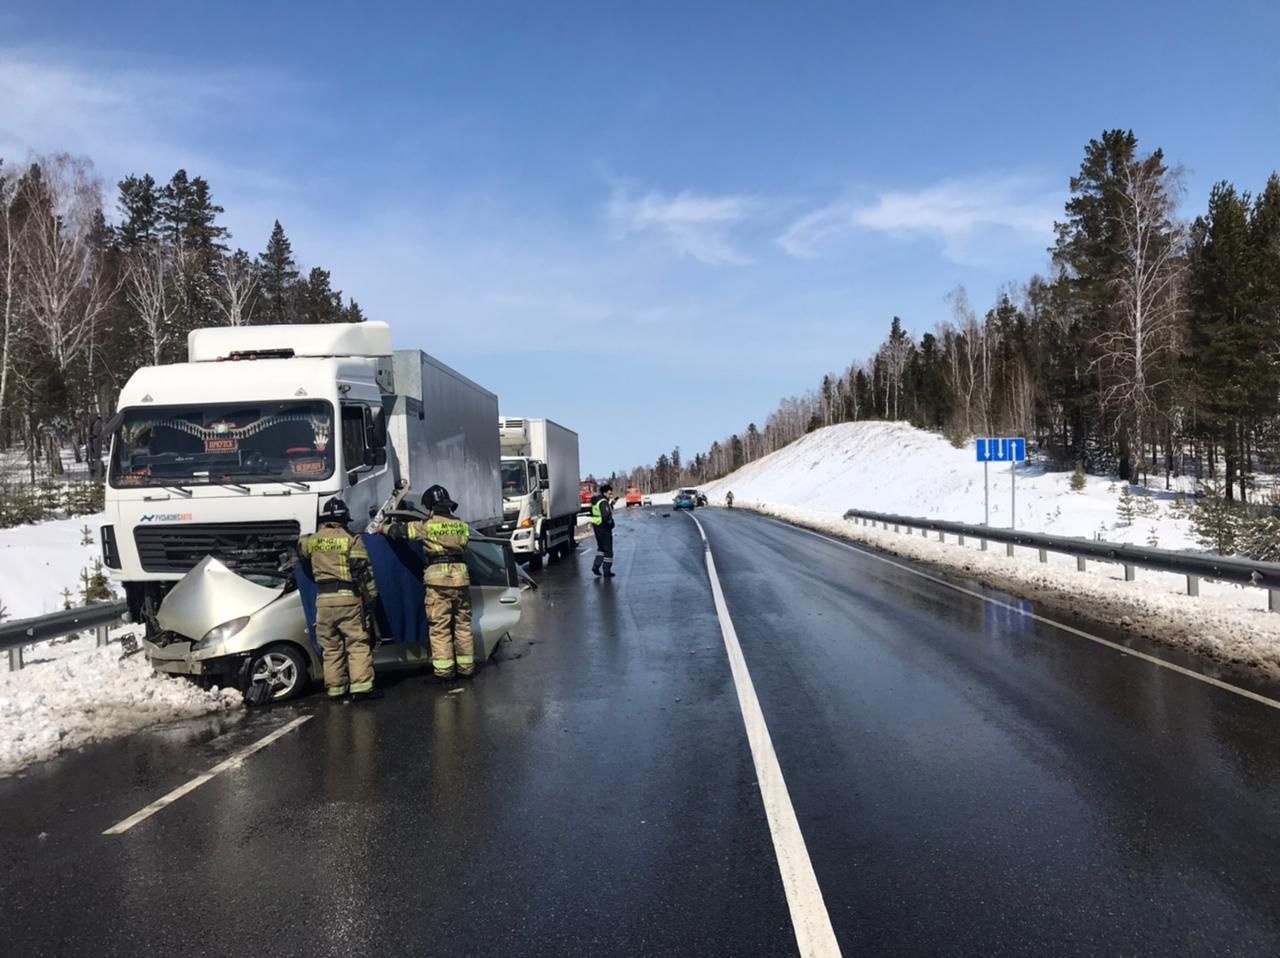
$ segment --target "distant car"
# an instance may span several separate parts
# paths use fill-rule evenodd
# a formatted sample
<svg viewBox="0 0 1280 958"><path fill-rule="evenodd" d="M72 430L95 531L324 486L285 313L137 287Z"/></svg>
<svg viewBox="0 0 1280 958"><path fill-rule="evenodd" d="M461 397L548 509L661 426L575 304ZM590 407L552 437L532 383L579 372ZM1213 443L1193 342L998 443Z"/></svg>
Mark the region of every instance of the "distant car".
<svg viewBox="0 0 1280 958"><path fill-rule="evenodd" d="M673 503L674 508L679 509L687 509L692 510L696 508L697 500L696 490L684 489L678 492L674 498Z"/></svg>
<svg viewBox="0 0 1280 958"><path fill-rule="evenodd" d="M644 495L642 501L642 505L647 507L653 505L652 500L650 496Z"/></svg>

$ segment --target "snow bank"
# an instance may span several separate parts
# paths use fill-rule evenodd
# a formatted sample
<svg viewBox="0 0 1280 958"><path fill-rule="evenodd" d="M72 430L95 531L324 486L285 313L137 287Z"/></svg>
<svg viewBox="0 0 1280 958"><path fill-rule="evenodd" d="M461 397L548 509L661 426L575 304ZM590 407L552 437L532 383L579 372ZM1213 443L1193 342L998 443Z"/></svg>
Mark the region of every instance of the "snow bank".
<svg viewBox="0 0 1280 958"><path fill-rule="evenodd" d="M1009 558L1002 552L984 552L950 543L858 525L821 511L775 504L737 500L736 505L914 561L929 564L1084 619L1108 622L1144 639L1184 649L1213 660L1253 668L1269 678L1280 678L1280 615L1242 608L1225 598L1203 595L1197 598L1166 592L1157 582L1118 582L1096 571L1084 573L1023 558Z"/></svg>
<svg viewBox="0 0 1280 958"><path fill-rule="evenodd" d="M24 766L97 741L127 734L165 722L240 708L243 697L233 689L205 690L185 680L156 674L140 655L121 660L119 645L100 648L87 649L11 673L0 673L0 775L11 774Z"/></svg>
<svg viewBox="0 0 1280 958"><path fill-rule="evenodd" d="M60 520L53 520L0 530L0 601L4 605L7 622L63 610L63 589L71 589L73 604L80 604L80 573L85 569L92 571L94 560L101 556L100 527L106 520L103 514ZM83 531L88 526L93 543L85 546Z"/></svg>
<svg viewBox="0 0 1280 958"><path fill-rule="evenodd" d="M977 462L972 441L959 449L940 436L899 423L862 422L831 426L814 432L720 480L701 487L714 500L722 503L724 492L732 490L736 498L799 507L840 516L849 508L978 524L984 521L983 465ZM1180 549L1196 548L1189 521L1168 514L1175 491L1151 490L1156 515L1125 524L1117 516L1120 486L1105 478L1090 476L1082 493L1070 490L1071 473L1047 472L1039 465L1018 468L1016 527L1025 531L1092 538L1099 534L1107 541L1148 545L1153 531L1159 548ZM1008 527L1011 513L1009 466L994 463L991 467L991 526Z"/></svg>

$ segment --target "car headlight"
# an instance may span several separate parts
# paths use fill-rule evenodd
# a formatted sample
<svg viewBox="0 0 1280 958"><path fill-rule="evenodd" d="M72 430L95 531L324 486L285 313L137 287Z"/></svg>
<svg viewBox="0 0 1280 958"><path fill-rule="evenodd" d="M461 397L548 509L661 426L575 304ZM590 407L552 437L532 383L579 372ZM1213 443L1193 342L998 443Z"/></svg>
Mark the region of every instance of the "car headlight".
<svg viewBox="0 0 1280 958"><path fill-rule="evenodd" d="M223 623L209 630L198 642L194 643L193 648L198 648L221 643L233 637L245 628L250 620L250 616L242 616Z"/></svg>

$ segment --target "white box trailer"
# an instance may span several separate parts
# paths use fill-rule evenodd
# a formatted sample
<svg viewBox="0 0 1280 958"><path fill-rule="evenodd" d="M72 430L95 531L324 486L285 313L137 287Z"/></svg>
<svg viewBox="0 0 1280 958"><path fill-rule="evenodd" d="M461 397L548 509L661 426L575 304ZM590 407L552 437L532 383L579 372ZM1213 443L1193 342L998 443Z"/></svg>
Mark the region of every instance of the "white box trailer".
<svg viewBox="0 0 1280 958"><path fill-rule="evenodd" d="M320 507L333 496L344 498L357 525L367 523L403 479L417 496L432 482L445 485L460 505L459 514L482 532L493 532L502 518L496 396L419 350L392 350L391 331L383 322L353 324L227 327L195 330L189 335L189 362L138 369L123 388L109 431L112 437L102 540L105 563L123 584L134 620L150 622L166 591L209 554L233 569L272 566L293 549L298 535L314 531Z"/></svg>
<svg viewBox="0 0 1280 958"><path fill-rule="evenodd" d="M395 394L389 430L398 477L408 480L412 492L418 496L431 484L444 485L459 505L457 514L480 532L494 532L502 521L502 495L498 478L501 457L498 433L494 425L498 409L498 397L421 350L397 350L394 355Z"/></svg>
<svg viewBox="0 0 1280 958"><path fill-rule="evenodd" d="M511 536L513 552L519 557L527 557L533 569L539 568L545 555L570 555L576 548L574 534L580 506L579 491L579 445L576 433L548 419L507 417L499 420L499 434L502 451L503 534Z"/></svg>

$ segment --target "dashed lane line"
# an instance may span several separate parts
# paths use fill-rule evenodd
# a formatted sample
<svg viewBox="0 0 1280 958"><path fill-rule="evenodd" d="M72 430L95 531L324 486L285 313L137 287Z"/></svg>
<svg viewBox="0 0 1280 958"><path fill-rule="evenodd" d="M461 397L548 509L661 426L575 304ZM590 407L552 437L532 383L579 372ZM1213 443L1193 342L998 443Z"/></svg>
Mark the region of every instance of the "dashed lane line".
<svg viewBox="0 0 1280 958"><path fill-rule="evenodd" d="M134 814L105 830L103 835L118 835L126 832L138 824L180 799L226 770L236 767L252 754L269 746L277 740L310 720L312 715L297 718L267 735L153 802Z"/></svg>
<svg viewBox="0 0 1280 958"><path fill-rule="evenodd" d="M841 954L822 895L747 665L727 607L705 531L696 517L691 516L703 541L707 569L714 601L748 738L760 790L800 954L817 958L838 958Z"/></svg>

